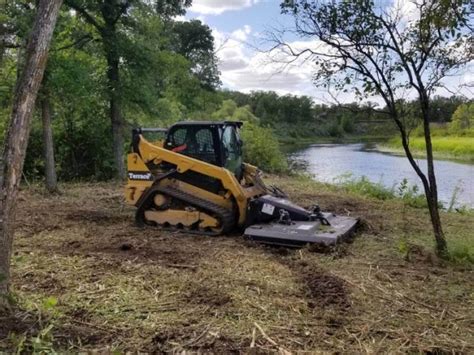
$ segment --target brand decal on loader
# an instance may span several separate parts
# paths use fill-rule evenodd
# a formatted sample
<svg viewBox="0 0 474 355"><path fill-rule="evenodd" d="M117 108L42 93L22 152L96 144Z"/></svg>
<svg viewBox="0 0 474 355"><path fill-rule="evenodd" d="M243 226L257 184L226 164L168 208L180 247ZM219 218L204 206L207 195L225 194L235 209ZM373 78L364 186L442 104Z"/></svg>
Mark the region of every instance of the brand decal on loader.
<svg viewBox="0 0 474 355"><path fill-rule="evenodd" d="M142 172L128 172L128 178L131 180L150 181L154 180L153 179L153 177L151 173L149 171L148 173Z"/></svg>
<svg viewBox="0 0 474 355"><path fill-rule="evenodd" d="M273 215L275 207L274 206L270 204L264 203L261 210L264 213L269 215Z"/></svg>

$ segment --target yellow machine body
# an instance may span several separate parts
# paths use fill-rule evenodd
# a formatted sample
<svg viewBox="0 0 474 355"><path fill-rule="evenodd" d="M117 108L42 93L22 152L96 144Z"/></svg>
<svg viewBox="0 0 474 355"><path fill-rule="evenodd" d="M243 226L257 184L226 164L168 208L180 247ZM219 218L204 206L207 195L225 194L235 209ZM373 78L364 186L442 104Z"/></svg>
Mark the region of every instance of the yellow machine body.
<svg viewBox="0 0 474 355"><path fill-rule="evenodd" d="M190 170L197 173L219 180L225 189L217 194L170 176L159 181L159 185L174 188L218 205L231 211L237 210L237 225L243 226L246 219L247 206L249 199L266 193L266 189L260 178L260 171L255 167L249 164L244 164L243 173L243 178L241 182L227 169L207 163L179 153L168 150L159 145L153 144L140 135L138 146L139 153L130 153L127 158L128 176L125 192L126 201L132 205L136 205L143 193L154 184L153 176L159 177L167 172L153 171L148 168L150 164L158 167L163 163L169 163L176 167L176 174L182 174ZM169 220L176 221L182 218L182 224L186 225L185 221L190 219L189 211L184 210L178 213L175 209L161 212L164 214L169 213ZM135 179L138 175L143 179ZM165 220L167 216L163 216L161 220ZM195 218L200 219L196 214Z"/></svg>
<svg viewBox="0 0 474 355"><path fill-rule="evenodd" d="M242 122L195 122L189 121L177 123L168 129L150 128L133 130L132 151L127 157L128 177L125 193L126 201L137 208L135 219L139 225L156 225L165 229L169 228L208 235L219 235L230 231L235 227L245 227L245 235L251 239L271 244L290 246L298 246L310 243L334 244L346 237L353 231L358 220L349 216L340 216L321 211L316 204L306 209L289 201L283 191L274 186L267 187L262 181L260 170L254 166L242 162L242 143L238 133ZM157 132L166 133L165 140L153 143L144 137L145 132Z"/></svg>

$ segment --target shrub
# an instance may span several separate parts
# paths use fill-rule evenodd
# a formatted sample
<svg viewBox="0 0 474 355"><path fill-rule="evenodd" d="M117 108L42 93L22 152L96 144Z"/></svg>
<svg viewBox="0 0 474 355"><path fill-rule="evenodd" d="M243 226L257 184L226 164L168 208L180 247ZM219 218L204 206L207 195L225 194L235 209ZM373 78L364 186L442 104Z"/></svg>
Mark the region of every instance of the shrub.
<svg viewBox="0 0 474 355"><path fill-rule="evenodd" d="M270 128L262 127L254 123L247 122L244 125L241 133L244 144L243 148L244 154L244 160L249 163L257 166L261 169L268 172L284 172L287 168L287 162L285 157L281 151L277 140Z"/></svg>
<svg viewBox="0 0 474 355"><path fill-rule="evenodd" d="M409 184L407 179L403 179L403 181L392 188L388 188L380 182L371 182L367 177L363 176L359 178L353 177L351 173L342 175L335 179L335 183L347 191L361 195L372 197L380 200L401 199L406 205L417 208L427 208L427 202L424 194L420 192L418 186ZM440 202L440 208L443 208L442 204Z"/></svg>
<svg viewBox="0 0 474 355"><path fill-rule="evenodd" d="M359 178L353 177L353 174L345 174L335 179L336 185L340 186L348 191L366 196L373 197L382 200L392 199L396 197L392 189L385 187L381 182L375 183L370 181L367 177L363 176Z"/></svg>
<svg viewBox="0 0 474 355"><path fill-rule="evenodd" d="M474 264L474 249L472 244L457 241L452 243L449 249L449 254L451 261L457 263L466 264L471 263L469 264Z"/></svg>
<svg viewBox="0 0 474 355"><path fill-rule="evenodd" d="M474 124L474 102L471 103L461 104L452 115L452 121L449 125L449 130L451 134L462 135L467 135L473 132Z"/></svg>
<svg viewBox="0 0 474 355"><path fill-rule="evenodd" d="M425 195L419 192L419 189L417 185L409 185L408 180L404 178L400 184L399 184L395 195L403 200L405 204L406 204L412 207L419 208L427 208L427 203Z"/></svg>
<svg viewBox="0 0 474 355"><path fill-rule="evenodd" d="M215 120L226 120L243 121L244 123L241 133L244 144L243 149L244 157L244 161L256 166L265 171L277 173L285 171L288 167L286 158L281 151L279 145L278 141L274 134L272 129L267 127L263 127L259 124L260 120L252 113L249 106L238 107L236 103L232 100L225 100L219 109L210 116Z"/></svg>

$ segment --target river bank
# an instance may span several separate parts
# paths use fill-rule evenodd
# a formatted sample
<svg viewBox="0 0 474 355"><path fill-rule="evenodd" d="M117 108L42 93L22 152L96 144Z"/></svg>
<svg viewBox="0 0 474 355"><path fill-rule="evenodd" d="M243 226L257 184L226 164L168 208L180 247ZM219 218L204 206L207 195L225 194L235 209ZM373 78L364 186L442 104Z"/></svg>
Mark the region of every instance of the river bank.
<svg viewBox="0 0 474 355"><path fill-rule="evenodd" d="M450 136L444 137L434 136L432 138L433 152L435 159L451 160L472 163L474 163L474 137L456 137ZM376 149L382 152L401 155L405 155L400 139L396 138L380 143L376 144ZM426 151L424 137L412 137L410 140L410 147L415 157L426 158Z"/></svg>
<svg viewBox="0 0 474 355"><path fill-rule="evenodd" d="M45 194L38 185L23 189L20 194L12 271L12 286L17 304L11 316L0 315L0 352L54 352L196 352L220 353L239 352L339 352L348 353L371 352L473 352L472 313L472 265L467 258L474 257L472 230L473 216L456 213L441 213L453 261L439 261L433 253L433 241L427 210L409 207L400 200L381 200L315 181L303 176L265 176L265 180L284 189L295 202L307 207L317 202L324 210L361 217L361 226L353 241L325 254L307 248L299 249L272 248L247 242L237 233L228 236L208 237L137 227L133 224L134 209L123 202L122 186L112 183L61 184L61 195Z"/></svg>
<svg viewBox="0 0 474 355"><path fill-rule="evenodd" d="M329 144L315 144L290 153L290 158L294 165L311 174L315 180L333 184L359 186L370 188L374 191L378 191L385 196L405 195L409 194L414 196L423 194L423 188L418 177L405 156L383 153L375 149L369 149L366 144ZM446 209L461 208L474 208L474 188L472 178L474 174L474 165L442 160L435 160L435 165L438 184L439 199ZM419 157L418 162L422 170L426 171L426 161Z"/></svg>

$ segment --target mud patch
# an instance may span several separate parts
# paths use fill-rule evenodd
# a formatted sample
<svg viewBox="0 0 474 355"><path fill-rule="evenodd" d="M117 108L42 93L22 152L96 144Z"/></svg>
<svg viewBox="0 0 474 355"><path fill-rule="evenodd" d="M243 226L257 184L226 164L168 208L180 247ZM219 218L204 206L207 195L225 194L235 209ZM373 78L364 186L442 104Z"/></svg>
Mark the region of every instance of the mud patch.
<svg viewBox="0 0 474 355"><path fill-rule="evenodd" d="M242 349L241 345L233 339L217 331L213 331L207 327L198 327L204 329L199 329L195 327L182 327L184 328L166 329L156 334L152 339L146 350L152 353L184 352L188 351L200 353L240 353Z"/></svg>
<svg viewBox="0 0 474 355"><path fill-rule="evenodd" d="M197 285L183 298L188 302L201 305L208 305L214 307L219 307L231 304L232 301L231 297L216 286L211 288L206 286Z"/></svg>
<svg viewBox="0 0 474 355"><path fill-rule="evenodd" d="M104 211L98 210L88 210L84 209L82 210L78 210L71 212L66 215L66 218L71 221L80 222L94 223L102 225L113 224L117 224L123 222L123 218L121 216L113 215Z"/></svg>
<svg viewBox="0 0 474 355"><path fill-rule="evenodd" d="M307 304L309 308L316 308L321 309L327 307L334 307L340 309L346 309L350 308L346 282L334 275L329 274L319 268L304 262L294 262L290 264L290 266L301 281L304 287L305 296L307 299Z"/></svg>
<svg viewBox="0 0 474 355"><path fill-rule="evenodd" d="M58 278L50 274L39 274L32 272L28 272L20 276L23 280L23 290L33 291L32 292L40 290L47 294L59 294L65 289L61 282Z"/></svg>
<svg viewBox="0 0 474 355"><path fill-rule="evenodd" d="M17 335L22 334L29 335L33 335L37 330L37 324L36 320L31 317L29 313L23 312L14 312L4 311L0 310L0 350L2 350L3 343L9 336L14 334Z"/></svg>

